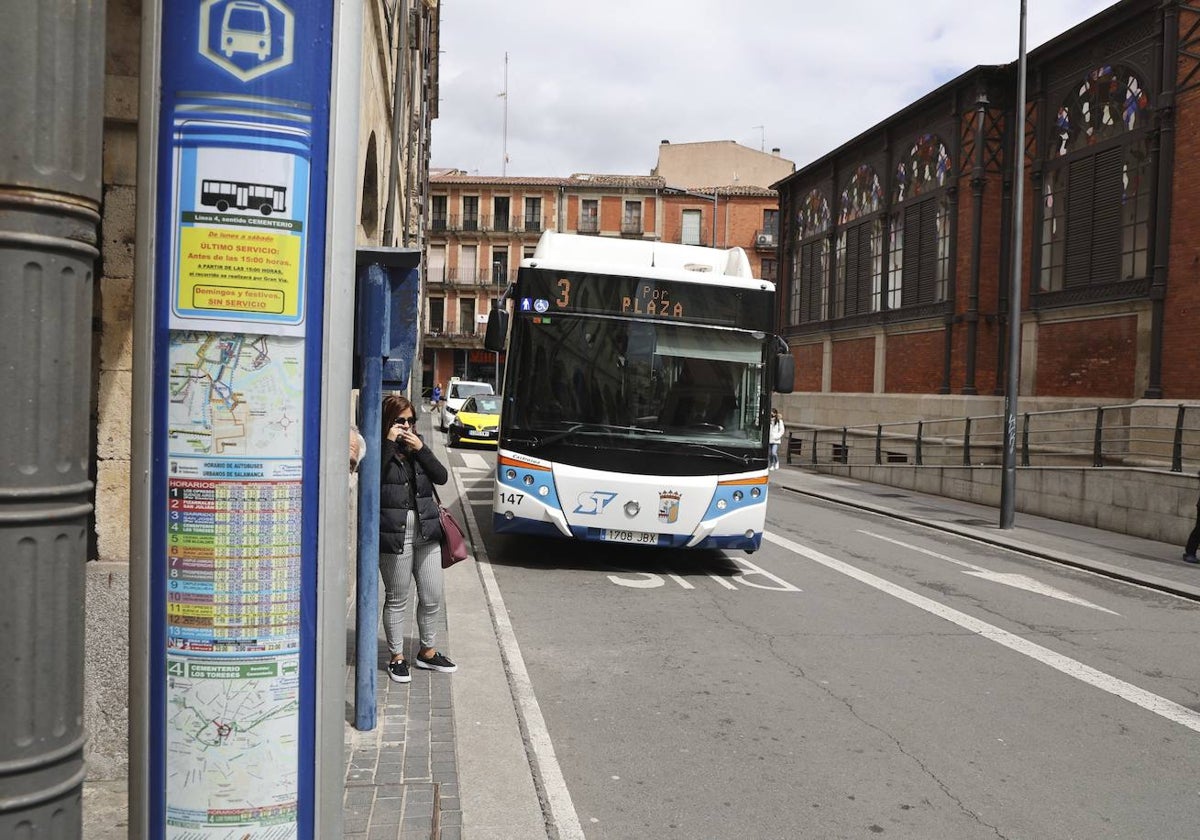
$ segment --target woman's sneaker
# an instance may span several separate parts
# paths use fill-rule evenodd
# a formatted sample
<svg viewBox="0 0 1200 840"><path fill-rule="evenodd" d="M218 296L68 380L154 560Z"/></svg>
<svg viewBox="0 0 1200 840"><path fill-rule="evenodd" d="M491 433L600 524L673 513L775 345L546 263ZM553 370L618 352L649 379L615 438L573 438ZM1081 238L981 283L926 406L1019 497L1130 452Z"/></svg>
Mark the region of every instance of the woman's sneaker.
<svg viewBox="0 0 1200 840"><path fill-rule="evenodd" d="M420 668L447 673L453 672L457 670L457 665L439 652L435 652L433 655L427 658L418 653L415 665Z"/></svg>
<svg viewBox="0 0 1200 840"><path fill-rule="evenodd" d="M404 659L390 662L387 667L389 678L393 681L399 683L407 683L411 681L411 677L408 665Z"/></svg>

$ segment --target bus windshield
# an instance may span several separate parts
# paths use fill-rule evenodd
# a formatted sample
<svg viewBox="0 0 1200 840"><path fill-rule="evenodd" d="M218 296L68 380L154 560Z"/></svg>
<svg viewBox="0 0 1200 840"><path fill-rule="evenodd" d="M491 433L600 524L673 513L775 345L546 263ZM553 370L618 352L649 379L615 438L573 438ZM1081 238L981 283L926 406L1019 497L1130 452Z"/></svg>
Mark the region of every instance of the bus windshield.
<svg viewBox="0 0 1200 840"><path fill-rule="evenodd" d="M505 434L536 445L550 440L596 446L599 438L623 437L622 446L656 448L658 443L688 443L727 450L757 450L763 446L762 390L766 341L762 333L668 322L602 316L564 315L529 319L514 332L507 363L522 372L510 381L514 399L505 401Z"/></svg>

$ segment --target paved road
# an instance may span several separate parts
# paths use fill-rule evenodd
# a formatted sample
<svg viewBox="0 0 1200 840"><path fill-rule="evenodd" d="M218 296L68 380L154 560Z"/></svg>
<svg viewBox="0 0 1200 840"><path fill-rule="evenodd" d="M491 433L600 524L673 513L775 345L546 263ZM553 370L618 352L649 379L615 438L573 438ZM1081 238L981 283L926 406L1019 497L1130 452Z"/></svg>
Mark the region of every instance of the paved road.
<svg viewBox="0 0 1200 840"><path fill-rule="evenodd" d="M677 554L491 536L489 455L456 452L452 460L483 533L496 591L511 625L571 808L585 838L779 838L1185 838L1200 820L1200 659L1195 649L1199 604L914 525L780 492L773 493L765 549L755 554Z"/></svg>

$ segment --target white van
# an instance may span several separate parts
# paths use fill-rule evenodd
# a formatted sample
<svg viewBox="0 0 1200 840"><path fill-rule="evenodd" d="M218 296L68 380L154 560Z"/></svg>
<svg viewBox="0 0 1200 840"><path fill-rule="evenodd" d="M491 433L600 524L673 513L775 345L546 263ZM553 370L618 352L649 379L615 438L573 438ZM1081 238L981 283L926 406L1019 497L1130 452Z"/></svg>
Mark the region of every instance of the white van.
<svg viewBox="0 0 1200 840"><path fill-rule="evenodd" d="M439 416L439 431L446 431L449 423L468 397L476 395L493 395L494 391L490 382L460 380L456 378L452 378L442 401Z"/></svg>

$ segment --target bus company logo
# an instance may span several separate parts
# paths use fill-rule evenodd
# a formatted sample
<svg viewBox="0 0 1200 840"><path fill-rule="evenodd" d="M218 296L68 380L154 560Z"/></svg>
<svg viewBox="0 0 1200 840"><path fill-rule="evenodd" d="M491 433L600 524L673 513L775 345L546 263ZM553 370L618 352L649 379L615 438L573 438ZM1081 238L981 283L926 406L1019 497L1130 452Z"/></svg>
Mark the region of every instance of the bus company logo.
<svg viewBox="0 0 1200 840"><path fill-rule="evenodd" d="M670 524L675 523L678 519L681 496L680 491L670 490L659 492L658 517L659 521Z"/></svg>
<svg viewBox="0 0 1200 840"><path fill-rule="evenodd" d="M617 493L609 491L585 491L577 496L577 506L573 512L582 515L599 515L616 498Z"/></svg>

